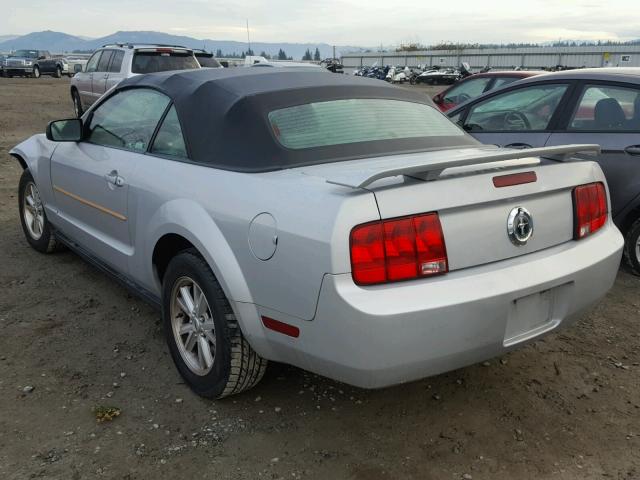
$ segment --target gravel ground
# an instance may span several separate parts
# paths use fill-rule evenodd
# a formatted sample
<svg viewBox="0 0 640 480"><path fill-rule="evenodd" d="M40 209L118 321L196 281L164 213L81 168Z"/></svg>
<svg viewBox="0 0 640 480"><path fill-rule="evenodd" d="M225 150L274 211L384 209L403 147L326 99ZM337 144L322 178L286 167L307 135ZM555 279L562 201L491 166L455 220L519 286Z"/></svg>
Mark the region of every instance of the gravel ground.
<svg viewBox="0 0 640 480"><path fill-rule="evenodd" d="M543 479L640 479L640 352L638 279L622 269L610 294L576 325L504 357L411 384L377 391L358 390L287 366L271 365L262 383L249 393L218 402L206 401L192 394L175 371L164 341L158 313L70 252L43 256L28 247L19 226L16 197L20 166L6 154L11 146L44 129L49 120L72 116L67 79L0 79L0 406L0 479L91 479L203 478L236 479ZM96 423L95 408L117 406L122 413L111 422Z"/></svg>

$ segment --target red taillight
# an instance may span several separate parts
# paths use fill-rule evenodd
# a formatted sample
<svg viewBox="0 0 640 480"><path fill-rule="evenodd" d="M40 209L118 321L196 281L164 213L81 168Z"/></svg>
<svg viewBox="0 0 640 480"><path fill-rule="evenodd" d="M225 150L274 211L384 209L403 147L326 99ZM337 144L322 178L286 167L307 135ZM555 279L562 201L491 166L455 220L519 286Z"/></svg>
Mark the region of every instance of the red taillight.
<svg viewBox="0 0 640 480"><path fill-rule="evenodd" d="M606 222L608 211L606 193L603 183L593 183L576 187L573 192L574 206L574 219L575 225L574 238L579 239L583 238L599 230Z"/></svg>
<svg viewBox="0 0 640 480"><path fill-rule="evenodd" d="M374 222L357 226L351 231L350 246L353 281L360 285L367 285L405 280L448 272L448 265L445 244L438 213L430 213L421 215Z"/></svg>

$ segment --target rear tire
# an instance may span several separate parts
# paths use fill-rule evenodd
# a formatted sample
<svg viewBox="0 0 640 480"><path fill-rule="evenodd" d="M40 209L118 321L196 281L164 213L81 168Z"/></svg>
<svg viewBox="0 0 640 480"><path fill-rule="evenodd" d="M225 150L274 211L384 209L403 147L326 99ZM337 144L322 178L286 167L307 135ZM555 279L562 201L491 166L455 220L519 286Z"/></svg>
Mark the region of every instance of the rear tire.
<svg viewBox="0 0 640 480"><path fill-rule="evenodd" d="M626 262L634 274L640 276L640 218L633 223L627 231L625 237L624 254Z"/></svg>
<svg viewBox="0 0 640 480"><path fill-rule="evenodd" d="M236 394L251 388L259 382L264 374L267 364L251 347L242 334L234 313L221 287L208 265L196 250L185 250L170 261L163 279L162 298L162 313L166 338L172 358L180 374L195 393L206 398L217 399Z"/></svg>
<svg viewBox="0 0 640 480"><path fill-rule="evenodd" d="M22 227L28 243L36 250L42 253L50 253L60 249L61 245L56 240L46 216L45 210L37 187L33 178L28 169L23 172L19 182L19 210Z"/></svg>

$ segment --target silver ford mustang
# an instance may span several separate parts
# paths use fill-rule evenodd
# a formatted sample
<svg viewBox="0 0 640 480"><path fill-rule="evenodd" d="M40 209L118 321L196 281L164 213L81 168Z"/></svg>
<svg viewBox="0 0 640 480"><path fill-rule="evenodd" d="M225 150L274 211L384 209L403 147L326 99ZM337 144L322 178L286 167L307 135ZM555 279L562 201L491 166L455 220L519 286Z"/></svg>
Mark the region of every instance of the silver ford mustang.
<svg viewBox="0 0 640 480"><path fill-rule="evenodd" d="M67 246L161 308L169 348L179 372L197 394L217 399L248 389L260 381L268 360L284 362L357 386L372 388L415 380L493 357L570 323L611 288L620 261L623 238L610 220L608 193L603 173L595 162L570 160L574 152L599 150L593 144L514 150L481 145L444 117L425 96L373 80L294 69L207 69L139 76L124 81L99 100L81 118L51 122L45 135L35 135L10 151L25 169L19 186L19 214L28 243L41 253Z"/></svg>

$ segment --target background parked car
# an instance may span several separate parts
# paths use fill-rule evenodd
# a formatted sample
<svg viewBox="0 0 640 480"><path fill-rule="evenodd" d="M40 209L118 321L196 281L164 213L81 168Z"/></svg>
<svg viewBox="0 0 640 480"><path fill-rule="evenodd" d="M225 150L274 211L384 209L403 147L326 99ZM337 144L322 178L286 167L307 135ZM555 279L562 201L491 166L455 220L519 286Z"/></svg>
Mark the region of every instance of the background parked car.
<svg viewBox="0 0 640 480"><path fill-rule="evenodd" d="M197 49L193 51L198 62L202 68L224 68L212 53L208 52L204 50Z"/></svg>
<svg viewBox="0 0 640 480"><path fill-rule="evenodd" d="M18 50L7 57L3 62L3 74L8 77L19 76L38 78L42 75L51 75L59 79L68 68L64 63L62 58L52 58L49 52L44 50L36 50L26 49L24 50Z"/></svg>
<svg viewBox="0 0 640 480"><path fill-rule="evenodd" d="M84 71L75 74L71 81L70 91L75 113L78 117L103 94L124 79L135 75L165 71L195 69L202 68L194 56L193 50L179 46L152 45L115 44L105 46L95 52L88 60Z"/></svg>
<svg viewBox="0 0 640 480"><path fill-rule="evenodd" d="M526 148L577 143L597 143L603 148L597 159L605 174L610 188L613 219L625 236L625 256L634 273L640 275L640 68L604 68L564 71L540 75L517 82L498 91L488 93L449 111L448 116L483 143L515 148Z"/></svg>
<svg viewBox="0 0 640 480"><path fill-rule="evenodd" d="M77 54L79 55L67 55L65 58L69 66L69 76L73 76L77 73L82 72L86 67L87 62L90 55Z"/></svg>
<svg viewBox="0 0 640 480"><path fill-rule="evenodd" d="M443 112L492 90L502 87L512 82L547 72L541 71L497 71L493 72L481 73L474 74L461 80L452 86L441 92L433 97L433 101Z"/></svg>

